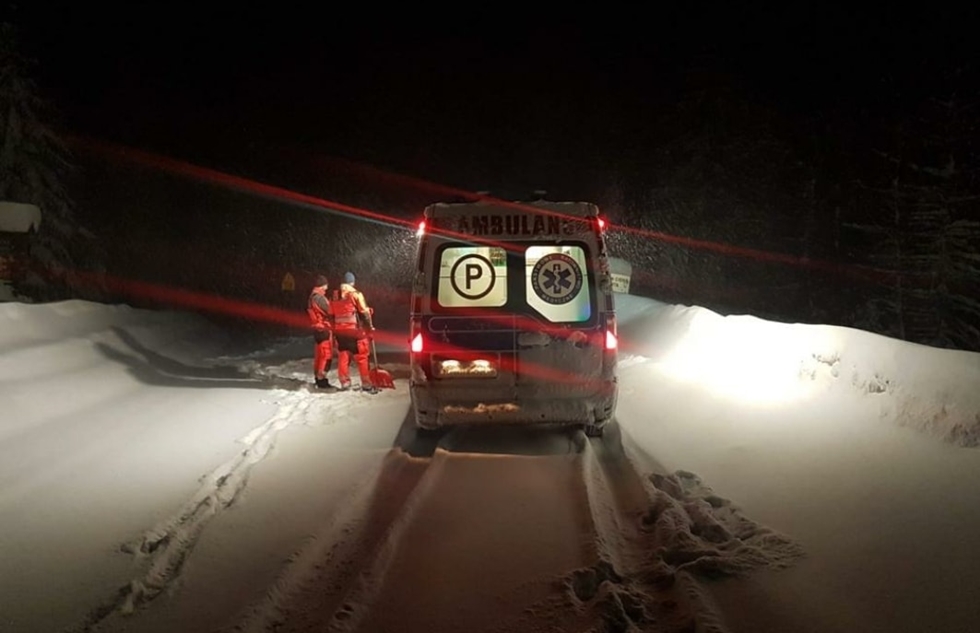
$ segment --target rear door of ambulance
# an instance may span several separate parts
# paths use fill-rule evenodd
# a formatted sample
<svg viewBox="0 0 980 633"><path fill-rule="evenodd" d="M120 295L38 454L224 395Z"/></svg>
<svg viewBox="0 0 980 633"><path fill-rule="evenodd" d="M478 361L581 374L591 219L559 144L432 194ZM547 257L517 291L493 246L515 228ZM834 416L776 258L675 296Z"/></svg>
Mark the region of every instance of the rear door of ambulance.
<svg viewBox="0 0 980 633"><path fill-rule="evenodd" d="M432 378L480 388L489 397L515 400L520 392L570 396L584 384L600 378L604 361L597 274L593 264L600 256L593 217L566 216L559 211L529 207L518 210L477 205L448 206L436 208L427 221L436 236L427 243L431 292L422 328L425 338L430 341Z"/></svg>

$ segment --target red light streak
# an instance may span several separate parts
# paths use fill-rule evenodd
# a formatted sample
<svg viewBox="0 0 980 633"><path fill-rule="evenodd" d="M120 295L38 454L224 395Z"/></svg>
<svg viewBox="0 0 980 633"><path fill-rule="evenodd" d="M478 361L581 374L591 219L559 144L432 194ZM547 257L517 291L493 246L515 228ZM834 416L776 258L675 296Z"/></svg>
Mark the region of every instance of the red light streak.
<svg viewBox="0 0 980 633"><path fill-rule="evenodd" d="M262 183L147 152L88 138L73 136L68 141L103 154L142 164L175 174L269 197L318 207L323 209L414 231L418 229L417 221L405 220L380 213ZM600 217L600 223L607 232L620 231L637 235L664 243L736 257L809 269L876 283L884 283L896 280L897 273L724 243L671 234L665 232L613 224ZM426 192L449 198L492 203L496 206L520 211L531 209L541 214L541 209L519 202L509 201L378 169L374 167L346 160L318 157L314 161L345 169L361 172L371 179L418 191ZM436 227L425 227L428 231L464 241L473 242L513 250L512 245L487 238L460 233ZM583 218L550 211L543 212L574 221L585 221Z"/></svg>

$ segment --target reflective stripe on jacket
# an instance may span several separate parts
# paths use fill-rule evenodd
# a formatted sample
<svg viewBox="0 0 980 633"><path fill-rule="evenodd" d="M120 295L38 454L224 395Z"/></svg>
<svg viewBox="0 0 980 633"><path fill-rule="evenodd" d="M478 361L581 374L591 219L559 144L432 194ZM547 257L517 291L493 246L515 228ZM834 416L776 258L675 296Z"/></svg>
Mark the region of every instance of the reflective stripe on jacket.
<svg viewBox="0 0 980 633"><path fill-rule="evenodd" d="M348 284L341 284L340 289L333 292L330 301L330 307L334 320L334 327L336 332L360 337L364 335L364 330L361 325L362 321L371 327L371 310L367 306L363 295L352 286Z"/></svg>

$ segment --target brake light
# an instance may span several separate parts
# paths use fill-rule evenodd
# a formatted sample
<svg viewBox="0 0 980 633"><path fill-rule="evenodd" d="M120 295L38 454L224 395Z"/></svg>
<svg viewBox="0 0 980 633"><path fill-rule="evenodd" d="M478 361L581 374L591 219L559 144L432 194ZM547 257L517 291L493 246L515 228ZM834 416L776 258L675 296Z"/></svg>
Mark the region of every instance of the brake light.
<svg viewBox="0 0 980 633"><path fill-rule="evenodd" d="M618 347L618 339L617 326L615 316L607 316L606 321L605 342L604 346L606 350L616 350Z"/></svg>
<svg viewBox="0 0 980 633"><path fill-rule="evenodd" d="M605 218L599 217L597 219L598 225L600 232L605 230L606 223L604 219Z"/></svg>
<svg viewBox="0 0 980 633"><path fill-rule="evenodd" d="M423 351L423 340L421 319L417 317L413 317L410 319L409 336L409 341L410 351L413 353L418 353Z"/></svg>
<svg viewBox="0 0 980 633"><path fill-rule="evenodd" d="M615 334L607 330L605 340L605 350L615 350L618 346L618 342L617 338Z"/></svg>
<svg viewBox="0 0 980 633"><path fill-rule="evenodd" d="M419 222L419 223L416 234L417 237L421 237L425 234L426 228L426 222L427 221L423 220Z"/></svg>

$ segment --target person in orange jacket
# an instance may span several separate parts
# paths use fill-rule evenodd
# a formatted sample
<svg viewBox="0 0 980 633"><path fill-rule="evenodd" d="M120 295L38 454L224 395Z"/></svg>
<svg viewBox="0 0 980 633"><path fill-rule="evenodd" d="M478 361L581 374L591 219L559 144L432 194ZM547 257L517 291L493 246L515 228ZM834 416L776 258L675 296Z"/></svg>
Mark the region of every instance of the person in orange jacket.
<svg viewBox="0 0 980 633"><path fill-rule="evenodd" d="M373 309L368 306L363 294L355 288L355 276L350 271L344 274L344 282L331 294L330 308L332 313L338 353L338 373L341 391L352 388L349 369L351 355L355 360L360 374L362 391L372 394L378 393L378 387L372 383L368 364L369 338L373 336Z"/></svg>
<svg viewBox="0 0 980 633"><path fill-rule="evenodd" d="M313 363L315 386L321 389L336 388L328 382L326 375L331 368L333 355L332 316L330 306L327 296L329 286L327 278L322 275L318 275L308 299L307 312L310 320L314 341L314 358Z"/></svg>

